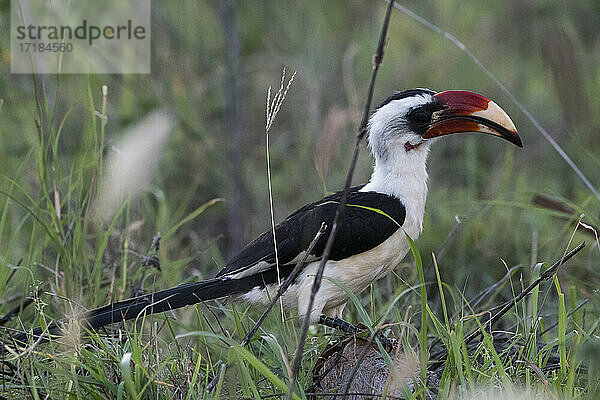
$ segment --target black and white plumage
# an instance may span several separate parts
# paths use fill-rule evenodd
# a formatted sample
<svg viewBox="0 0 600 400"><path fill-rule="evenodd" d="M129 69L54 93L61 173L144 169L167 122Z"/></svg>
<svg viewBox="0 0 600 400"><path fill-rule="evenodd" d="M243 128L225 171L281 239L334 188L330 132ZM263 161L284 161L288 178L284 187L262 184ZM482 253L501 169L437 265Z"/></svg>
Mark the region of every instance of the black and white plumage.
<svg viewBox="0 0 600 400"><path fill-rule="evenodd" d="M405 205L395 196L380 192L370 190L364 186L351 188L347 197L346 209L338 224L338 230L326 269L328 277L341 281L353 290L362 291L364 285L373 281L378 268L368 271L369 265L363 265L360 255L367 254L390 239L404 224L406 213ZM308 255L307 264L295 282L283 296L284 306L299 309L301 316L307 312L303 307L308 298L316 268L323 252L341 196L341 191L319 201L303 207L278 224L275 229L279 261L280 276L283 280L291 271L297 261L301 259L323 222L328 226L325 233L316 244L311 254ZM260 272L276 270L276 265L272 231L267 231L251 243L229 262L227 267L219 273L218 277L244 278ZM322 305L315 310L315 319L322 312L329 314L337 307L343 306L347 299L343 291L332 282L322 282L322 290L335 292L336 296L326 296ZM267 304L277 291L278 285L273 281L256 287L252 290L241 295L242 299L250 302ZM355 286L359 281L350 281L346 278L356 278L355 274L363 276L361 287ZM265 292L265 288L269 290L269 296ZM354 271L358 267L360 271Z"/></svg>
<svg viewBox="0 0 600 400"><path fill-rule="evenodd" d="M333 317L340 316L349 296L335 282L340 282L357 295L370 284L388 274L404 257L410 248L406 235L415 240L421 232L427 194L427 180L426 161L433 138L448 134L466 132L478 132L499 136L522 148L514 125L506 113L492 101L474 93L463 91L450 91L438 93L425 89L412 89L392 95L383 102L372 115L369 122L369 145L375 161L374 169L370 180L366 185L354 187L350 190L345 211L341 219L332 251L325 267L322 285L316 296L310 316L315 320L322 314ZM275 227L279 264L279 278L277 271L272 231L265 232L229 261L225 267L214 279L187 284L108 305L80 316L90 328L98 328L117 321L134 318L143 312L156 313L216 298L231 297L257 304L267 304L277 291L279 279L283 280L302 256L323 222L327 224L329 230L341 196L339 192L319 201L306 205L289 216ZM298 310L300 316L306 315L308 299L320 257L327 238L326 233L315 246L298 277L283 296L284 307Z"/></svg>
<svg viewBox="0 0 600 400"><path fill-rule="evenodd" d="M373 248L380 244L403 225L405 217L405 209L401 201L393 196L372 191L361 191L364 185L349 189L346 204L349 208L343 215L339 223L339 233L336 237L329 259L338 261ZM319 201L306 205L289 216L275 227L275 236L277 240L278 259L281 266L293 265L300 259L319 229L322 223L326 224L325 234L317 242L309 256L309 260L320 259L326 243L341 196L340 191ZM268 230L248 245L228 262L227 266L218 273L217 277L226 276L246 276L256 270L266 270L275 267L276 263L272 231Z"/></svg>

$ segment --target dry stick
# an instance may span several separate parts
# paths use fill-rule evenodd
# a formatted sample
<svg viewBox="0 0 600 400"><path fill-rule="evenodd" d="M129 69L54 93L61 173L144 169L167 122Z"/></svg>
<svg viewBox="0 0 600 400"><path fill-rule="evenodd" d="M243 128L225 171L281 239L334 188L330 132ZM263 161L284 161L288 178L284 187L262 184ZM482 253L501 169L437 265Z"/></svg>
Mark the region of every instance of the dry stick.
<svg viewBox="0 0 600 400"><path fill-rule="evenodd" d="M336 233L339 219L344 210L348 192L352 179L360 148L360 143L366 134L368 121L376 76L380 65L383 59L385 41L393 4L391 0L388 5L378 45L377 51L373 60L373 70L360 126L356 141L353 157L351 161L346 180L339 204L337 208L330 233L313 283L306 314L303 323L299 342L294 359L292 370L292 374L286 395L286 400L291 399L293 393L296 380L302 359L302 354L307 333L310 322L310 316L314 302L315 297L320 287L325 265L327 261L332 248Z"/></svg>
<svg viewBox="0 0 600 400"><path fill-rule="evenodd" d="M585 247L585 242L581 242L577 247L572 250L540 275L540 277L533 282L493 316L483 323L483 325L489 325L490 327L494 324L514 306L534 289L538 285L542 282L548 280L553 277L562 265ZM473 332L465 339L465 343L467 344L482 334L482 329L478 329Z"/></svg>
<svg viewBox="0 0 600 400"><path fill-rule="evenodd" d="M310 254L314 247L325 231L327 227L326 223L322 223L320 228L307 249L304 255L296 264L292 271L279 288L277 294L271 301L269 305L255 324L242 341L240 346L246 346L256 333L266 317L278 300L284 294L295 279L300 271L301 267L305 264L306 260Z"/></svg>

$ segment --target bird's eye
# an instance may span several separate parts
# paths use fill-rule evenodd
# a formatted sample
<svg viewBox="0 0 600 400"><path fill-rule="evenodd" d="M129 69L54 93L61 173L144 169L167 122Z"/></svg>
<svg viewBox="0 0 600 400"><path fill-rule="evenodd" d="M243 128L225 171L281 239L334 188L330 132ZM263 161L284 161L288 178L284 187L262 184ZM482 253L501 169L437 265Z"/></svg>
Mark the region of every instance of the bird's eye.
<svg viewBox="0 0 600 400"><path fill-rule="evenodd" d="M430 121L432 116L431 112L425 109L421 108L417 108L412 110L408 113L407 118L413 123L420 125L428 124Z"/></svg>

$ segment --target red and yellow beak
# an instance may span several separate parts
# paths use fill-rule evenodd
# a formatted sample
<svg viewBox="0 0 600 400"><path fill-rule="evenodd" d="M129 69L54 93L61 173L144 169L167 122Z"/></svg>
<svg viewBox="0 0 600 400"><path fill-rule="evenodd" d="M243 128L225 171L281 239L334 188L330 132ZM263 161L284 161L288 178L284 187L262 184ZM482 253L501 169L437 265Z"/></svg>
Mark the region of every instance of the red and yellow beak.
<svg viewBox="0 0 600 400"><path fill-rule="evenodd" d="M427 139L455 133L478 132L500 137L521 148L523 147L521 140L517 133L516 127L506 112L492 101L478 94L466 91L454 90L439 93L434 96L444 108L434 114L433 121L422 137Z"/></svg>

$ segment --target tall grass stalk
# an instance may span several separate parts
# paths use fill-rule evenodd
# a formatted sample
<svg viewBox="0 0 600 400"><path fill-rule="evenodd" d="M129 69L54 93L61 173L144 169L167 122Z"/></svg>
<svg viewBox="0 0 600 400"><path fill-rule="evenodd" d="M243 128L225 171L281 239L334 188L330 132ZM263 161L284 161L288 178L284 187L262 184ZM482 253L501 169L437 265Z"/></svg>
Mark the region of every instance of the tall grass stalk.
<svg viewBox="0 0 600 400"><path fill-rule="evenodd" d="M271 227L273 238L276 265L277 273L278 285L281 286L281 281L279 259L276 234L275 233L275 222L272 187L269 138L272 125L278 113L296 74L296 70L285 85L285 67L283 70L279 89L271 100L271 87L269 87L267 92L266 111L265 134L265 145L267 169L267 174ZM280 302L281 319L283 323L285 318L283 304L283 298ZM267 290L267 295L269 294Z"/></svg>

